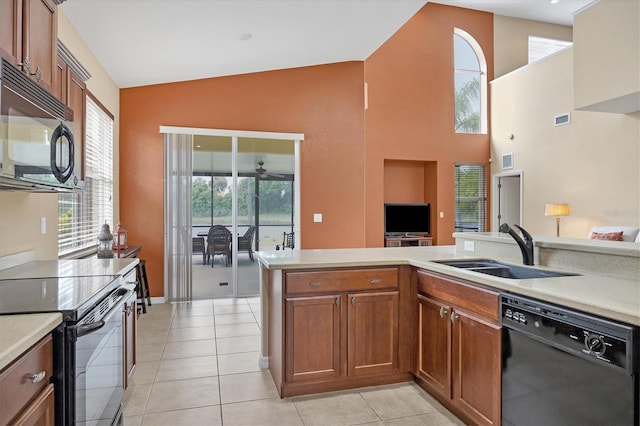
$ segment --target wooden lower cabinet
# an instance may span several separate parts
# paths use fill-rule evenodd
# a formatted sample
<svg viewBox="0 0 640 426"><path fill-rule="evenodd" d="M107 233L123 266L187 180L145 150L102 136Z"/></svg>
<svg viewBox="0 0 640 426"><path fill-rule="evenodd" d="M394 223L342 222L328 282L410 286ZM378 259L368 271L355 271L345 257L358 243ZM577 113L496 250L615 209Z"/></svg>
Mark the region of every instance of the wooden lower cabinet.
<svg viewBox="0 0 640 426"><path fill-rule="evenodd" d="M500 425L501 382L501 326L498 317L498 293L447 277L418 271L418 340L415 373L418 383L465 420L473 424L490 425Z"/></svg>
<svg viewBox="0 0 640 426"><path fill-rule="evenodd" d="M416 293L410 294L410 267L381 268L302 272L297 270L284 275L283 288L289 288L289 292L277 297L278 289L277 283L271 286L270 312L274 314L270 319L269 341L270 353L270 369L281 397L380 384L392 383L411 380L412 322L411 306ZM401 285L399 275L403 277L406 288ZM283 315L282 322L277 316L278 310ZM334 291L339 288L344 291Z"/></svg>
<svg viewBox="0 0 640 426"><path fill-rule="evenodd" d="M0 373L0 425L32 425L53 426L55 421L54 396L54 385L50 382L53 374L53 349L52 336L48 335L42 339Z"/></svg>
<svg viewBox="0 0 640 426"><path fill-rule="evenodd" d="M342 341L342 326L344 322L341 308L343 295L335 294L330 295L287 298L286 303L286 350L285 354L286 376L286 382L304 382L335 379L341 377Z"/></svg>

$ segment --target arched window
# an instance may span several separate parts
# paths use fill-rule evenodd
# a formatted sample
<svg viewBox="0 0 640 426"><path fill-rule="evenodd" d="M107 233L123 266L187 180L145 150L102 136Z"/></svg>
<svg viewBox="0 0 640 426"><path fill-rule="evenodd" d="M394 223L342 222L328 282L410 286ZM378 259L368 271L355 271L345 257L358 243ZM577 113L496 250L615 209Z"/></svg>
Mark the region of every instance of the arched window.
<svg viewBox="0 0 640 426"><path fill-rule="evenodd" d="M455 133L487 133L487 90L486 61L480 46L473 37L463 30L454 28L454 65L455 71L454 75L455 87Z"/></svg>

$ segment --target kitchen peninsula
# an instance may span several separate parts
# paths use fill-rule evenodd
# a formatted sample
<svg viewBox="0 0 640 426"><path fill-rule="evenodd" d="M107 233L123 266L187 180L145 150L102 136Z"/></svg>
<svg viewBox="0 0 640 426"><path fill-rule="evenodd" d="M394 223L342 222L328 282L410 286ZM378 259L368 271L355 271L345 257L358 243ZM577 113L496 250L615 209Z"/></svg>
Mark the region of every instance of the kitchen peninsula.
<svg viewBox="0 0 640 426"><path fill-rule="evenodd" d="M501 234L454 234L460 244L453 246L274 251L257 252L261 269L262 303L262 367L269 367L281 397L410 380L423 377L420 367L427 352L421 352L418 337L429 324L424 322L432 299L424 299L423 294L435 295L435 300L447 302L451 308L442 305L432 318L445 317L452 322L477 319L475 328L483 333L481 337L466 335L461 344L473 339L477 345L473 362L478 364L482 392L468 398L452 398L448 407L469 421L488 424L499 422L500 326L498 297L501 292L530 297L640 327L640 279L635 278L633 271L611 271L607 263L595 262L600 270L577 271L572 264L559 265L560 259L578 259L590 256L602 260L608 256L622 260L617 265L632 269L640 263L640 247L632 243L614 244L573 239L537 239L535 249L536 269L549 270L549 265L539 265L541 258L558 271L572 272L579 275L548 278L516 279L501 278L437 263L442 260L489 258L520 265L520 251L512 238ZM481 361L476 354L490 354ZM447 380L464 381L469 377L461 377ZM471 316L460 319L463 314L471 312ZM473 239L473 243L464 243L464 239Z"/></svg>

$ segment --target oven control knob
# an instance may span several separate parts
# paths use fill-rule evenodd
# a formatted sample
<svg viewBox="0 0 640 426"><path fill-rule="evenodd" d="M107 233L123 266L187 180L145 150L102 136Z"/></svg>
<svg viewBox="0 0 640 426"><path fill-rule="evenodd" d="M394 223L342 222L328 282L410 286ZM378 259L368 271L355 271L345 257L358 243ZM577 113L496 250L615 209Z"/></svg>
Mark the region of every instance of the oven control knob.
<svg viewBox="0 0 640 426"><path fill-rule="evenodd" d="M588 350L592 353L599 355L603 355L605 351L605 345L604 341L602 337L594 334L587 334L585 337L585 344Z"/></svg>

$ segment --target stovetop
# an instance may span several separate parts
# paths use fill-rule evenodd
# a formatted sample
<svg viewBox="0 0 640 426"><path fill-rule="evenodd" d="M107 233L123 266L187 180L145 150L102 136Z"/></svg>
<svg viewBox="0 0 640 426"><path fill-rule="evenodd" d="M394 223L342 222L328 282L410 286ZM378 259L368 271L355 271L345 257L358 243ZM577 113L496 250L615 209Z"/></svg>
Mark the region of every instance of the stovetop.
<svg viewBox="0 0 640 426"><path fill-rule="evenodd" d="M117 288L120 284L117 276L106 275L104 276L58 277L42 278L25 278L0 280L0 314L56 312L62 312L64 320L78 320L89 310L107 295Z"/></svg>

